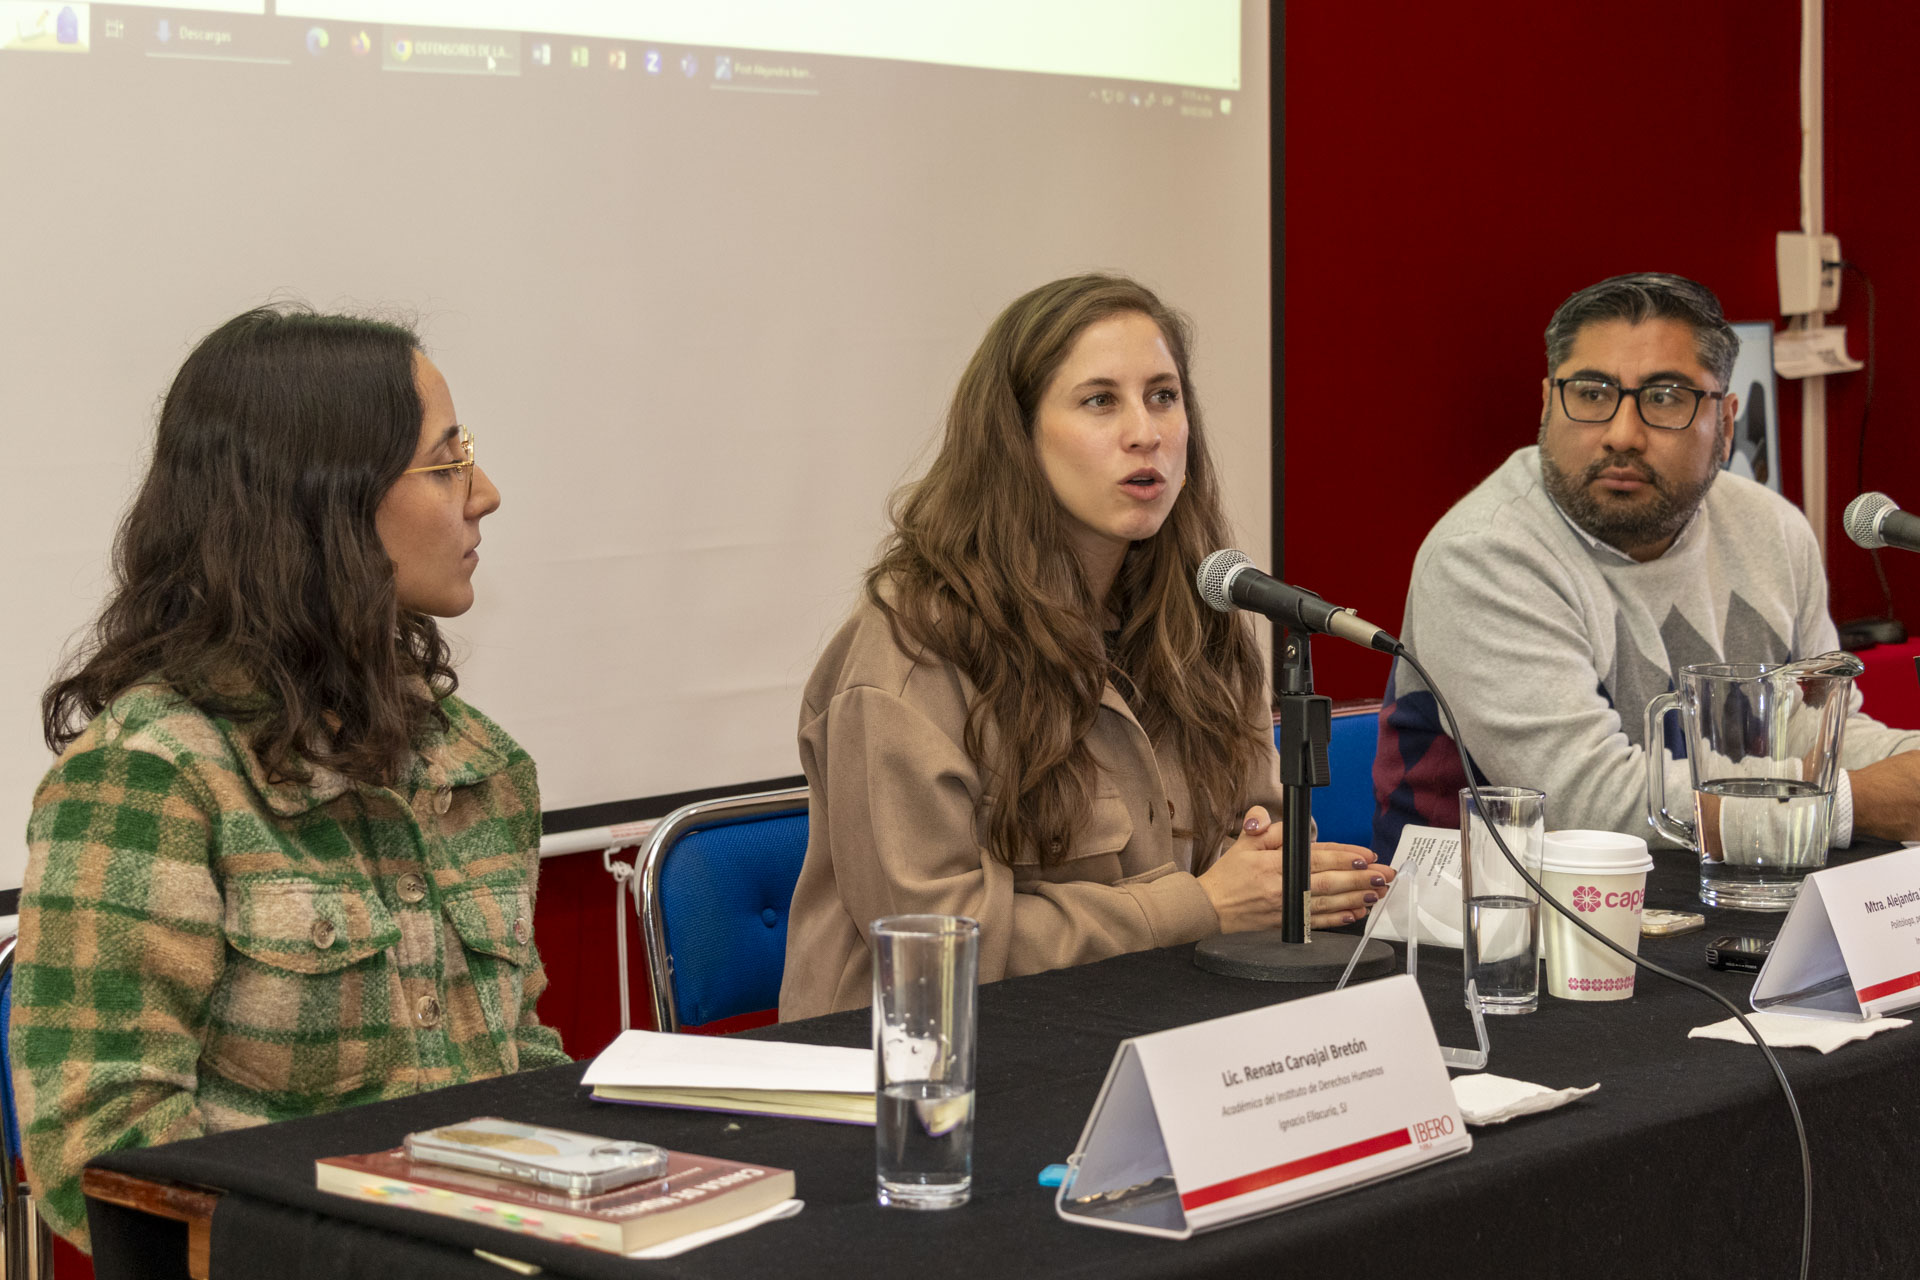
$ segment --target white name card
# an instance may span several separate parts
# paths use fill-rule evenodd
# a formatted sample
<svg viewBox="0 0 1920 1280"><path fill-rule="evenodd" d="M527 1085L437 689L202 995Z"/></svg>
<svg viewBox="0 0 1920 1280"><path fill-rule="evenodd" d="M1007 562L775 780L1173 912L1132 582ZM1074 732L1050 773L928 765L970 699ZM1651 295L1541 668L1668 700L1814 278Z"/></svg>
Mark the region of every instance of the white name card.
<svg viewBox="0 0 1920 1280"><path fill-rule="evenodd" d="M1066 1221L1179 1238L1338 1193L1471 1149L1427 1010L1413 979L1401 975L1121 1042L1069 1166L1074 1170L1058 1192L1055 1209Z"/></svg>
<svg viewBox="0 0 1920 1280"><path fill-rule="evenodd" d="M1809 874L1757 979L1751 998L1754 1009L1808 1016L1861 1020L1920 1005L1920 849L1911 848Z"/></svg>

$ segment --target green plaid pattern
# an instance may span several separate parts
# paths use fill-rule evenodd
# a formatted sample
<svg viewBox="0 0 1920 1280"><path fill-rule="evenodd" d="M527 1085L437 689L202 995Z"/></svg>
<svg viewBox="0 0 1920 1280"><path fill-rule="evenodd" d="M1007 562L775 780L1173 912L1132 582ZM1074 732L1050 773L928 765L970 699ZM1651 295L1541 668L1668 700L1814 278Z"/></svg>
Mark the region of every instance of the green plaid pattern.
<svg viewBox="0 0 1920 1280"><path fill-rule="evenodd" d="M452 726L423 746L401 788L374 788L319 769L308 783L269 782L241 732L160 686L141 686L120 697L70 746L38 789L28 829L30 856L21 903L10 1041L27 1170L44 1215L61 1235L87 1246L79 1171L95 1154L319 1112L566 1061L556 1033L538 1023L533 1007L547 981L531 936L541 814L533 760L494 723L455 697L443 703Z"/></svg>

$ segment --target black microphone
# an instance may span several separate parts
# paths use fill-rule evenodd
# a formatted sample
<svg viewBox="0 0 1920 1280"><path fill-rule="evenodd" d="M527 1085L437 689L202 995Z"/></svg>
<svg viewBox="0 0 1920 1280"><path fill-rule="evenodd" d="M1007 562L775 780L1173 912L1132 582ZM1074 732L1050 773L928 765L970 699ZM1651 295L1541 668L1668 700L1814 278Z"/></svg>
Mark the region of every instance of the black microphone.
<svg viewBox="0 0 1920 1280"><path fill-rule="evenodd" d="M1851 540L1861 547L1871 550L1889 546L1910 551L1920 551L1920 517L1903 511L1887 494L1869 491L1857 497L1846 508L1843 518L1843 528Z"/></svg>
<svg viewBox="0 0 1920 1280"><path fill-rule="evenodd" d="M1401 643L1388 632L1358 617L1352 610L1333 606L1312 592L1285 584L1256 569L1243 552L1225 548L1209 555L1196 570L1196 586L1205 603L1219 612L1231 612L1235 607L1253 611L1295 630L1333 635L1364 647L1397 655Z"/></svg>

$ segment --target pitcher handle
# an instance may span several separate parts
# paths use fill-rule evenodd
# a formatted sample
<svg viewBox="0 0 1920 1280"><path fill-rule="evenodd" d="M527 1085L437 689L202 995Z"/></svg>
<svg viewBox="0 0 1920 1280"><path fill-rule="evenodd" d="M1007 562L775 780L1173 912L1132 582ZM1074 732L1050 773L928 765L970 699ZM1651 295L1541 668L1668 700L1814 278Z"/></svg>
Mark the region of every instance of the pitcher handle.
<svg viewBox="0 0 1920 1280"><path fill-rule="evenodd" d="M1668 714L1682 709L1681 695L1677 692L1669 692L1653 698L1646 707L1646 742L1648 785L1647 814L1652 826L1663 836L1698 853L1698 845L1694 825L1677 820L1668 810L1665 789L1664 751L1662 745L1665 741L1664 722Z"/></svg>

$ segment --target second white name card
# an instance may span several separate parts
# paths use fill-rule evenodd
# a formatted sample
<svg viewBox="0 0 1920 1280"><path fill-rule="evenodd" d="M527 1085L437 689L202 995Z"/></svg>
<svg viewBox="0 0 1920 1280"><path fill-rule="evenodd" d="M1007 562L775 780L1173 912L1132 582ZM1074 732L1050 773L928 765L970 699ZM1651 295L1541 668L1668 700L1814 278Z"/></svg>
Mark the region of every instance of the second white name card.
<svg viewBox="0 0 1920 1280"><path fill-rule="evenodd" d="M1920 847L1906 849L1808 875L1755 985L1751 998L1755 1010L1854 1020L1883 1016L1920 1005Z"/></svg>

